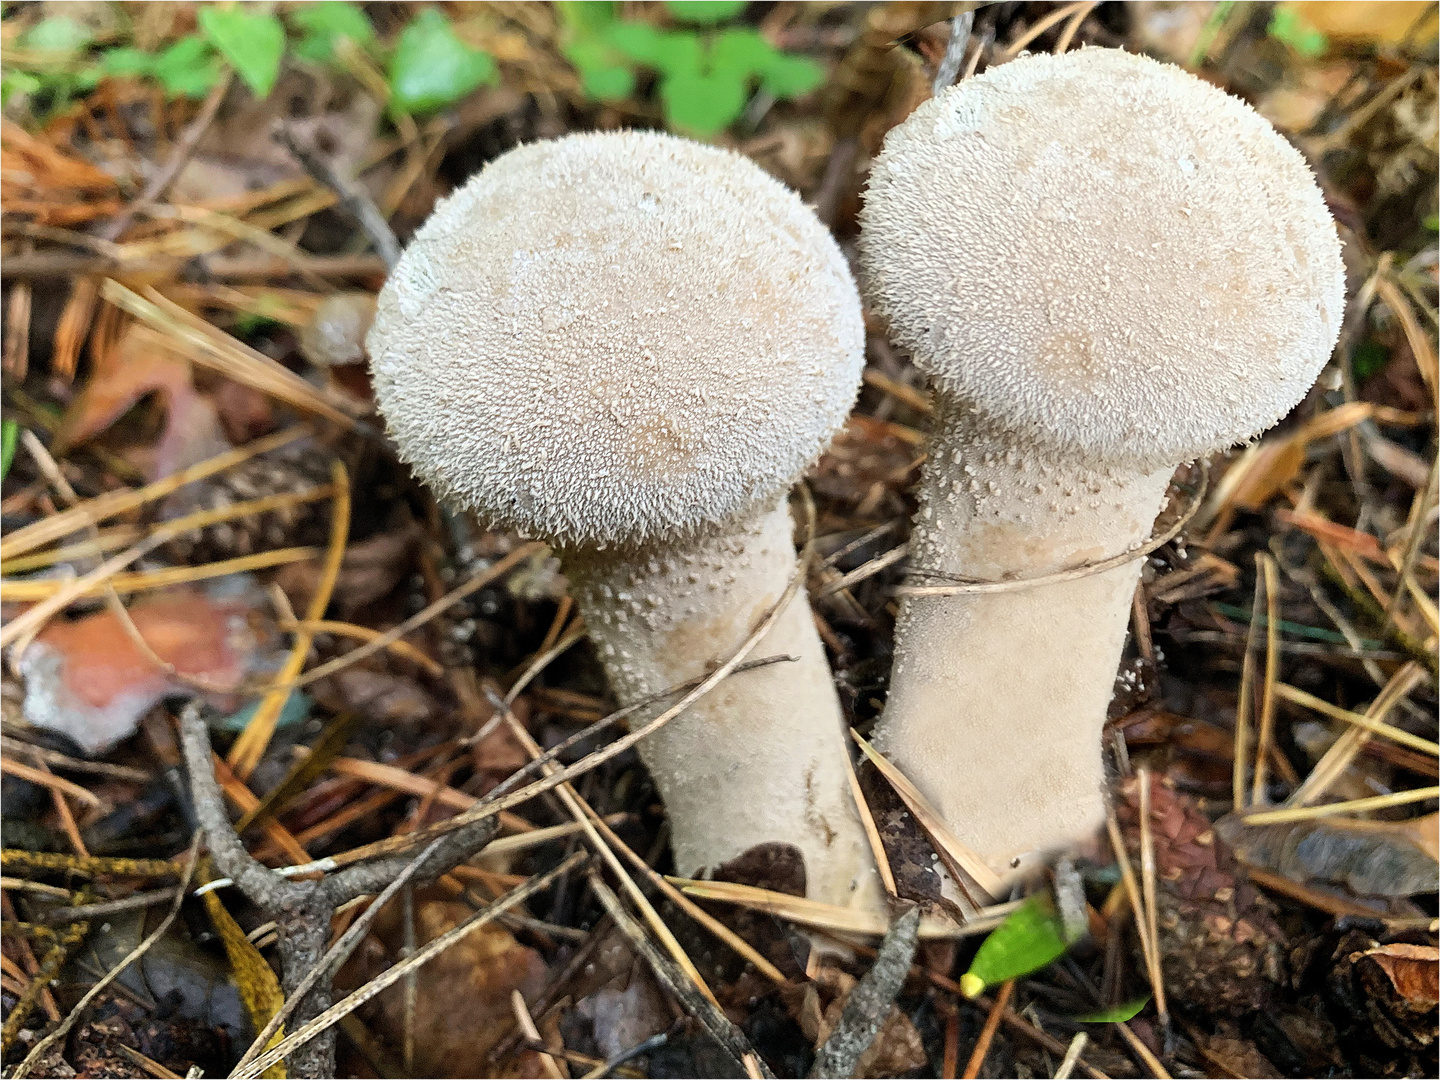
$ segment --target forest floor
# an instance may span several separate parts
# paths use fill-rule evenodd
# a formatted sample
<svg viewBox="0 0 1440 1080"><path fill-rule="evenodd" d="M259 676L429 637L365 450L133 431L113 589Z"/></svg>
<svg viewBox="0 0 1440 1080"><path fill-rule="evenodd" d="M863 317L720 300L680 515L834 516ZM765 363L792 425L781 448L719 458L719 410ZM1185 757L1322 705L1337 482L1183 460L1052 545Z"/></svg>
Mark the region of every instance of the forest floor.
<svg viewBox="0 0 1440 1080"><path fill-rule="evenodd" d="M1437 73L1433 3L717 4L332 4L236 6L7 3L4 10L3 231L3 972L5 1076L227 1076L285 1001L290 1075L383 1076L807 1076L818 1048L878 1032L854 1070L861 1076L1436 1076ZM1036 50L1120 46L1181 64L1251 103L1307 154L1344 239L1349 305L1333 361L1306 400L1257 444L1181 474L1194 515L1146 560L1106 739L1118 828L1114 845L1037 885L1038 894L1088 904L1089 929L1060 956L967 998L959 983L996 918L964 920L936 898L933 839L868 763L859 776L902 896L920 903L931 929L912 956L914 925L860 925L800 906L785 863L732 865L720 876L763 892L670 882L664 811L634 750L605 754L624 728L550 552L440 507L396 460L374 413L361 339L390 258L449 190L516 143L581 129L668 125L737 149L805 196L852 256L865 173L885 134L940 83ZM885 700L895 602L930 408L924 380L871 319L865 384L849 426L804 482L816 515L809 592L851 723L868 735ZM686 98L674 74L619 49L639 28L683 53L730 33L761 59L732 86ZM539 779L527 738L557 753L575 781L487 813L481 800ZM295 987L337 937L355 948L316 994ZM469 813L431 856L443 875L415 867L420 848ZM1267 824L1246 817L1284 803L1292 811ZM849 951L811 949L825 936L849 937ZM1041 950L1010 922L1017 950ZM286 879L263 869L317 864Z"/></svg>

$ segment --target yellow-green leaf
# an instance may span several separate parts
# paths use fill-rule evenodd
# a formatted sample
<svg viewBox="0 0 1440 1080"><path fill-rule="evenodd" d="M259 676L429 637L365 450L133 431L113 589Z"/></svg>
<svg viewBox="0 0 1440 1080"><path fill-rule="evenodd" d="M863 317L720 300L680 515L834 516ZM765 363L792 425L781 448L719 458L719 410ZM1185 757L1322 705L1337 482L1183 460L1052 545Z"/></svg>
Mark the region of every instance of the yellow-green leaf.
<svg viewBox="0 0 1440 1080"><path fill-rule="evenodd" d="M275 973L224 906L216 892L204 893L203 900L212 924L223 945L231 966L233 976L252 1025L258 1034L283 1005L284 996ZM275 1065L260 1075L268 1080L283 1080L287 1075L283 1062ZM267 1050L279 1043L284 1036L283 1025L266 1046Z"/></svg>

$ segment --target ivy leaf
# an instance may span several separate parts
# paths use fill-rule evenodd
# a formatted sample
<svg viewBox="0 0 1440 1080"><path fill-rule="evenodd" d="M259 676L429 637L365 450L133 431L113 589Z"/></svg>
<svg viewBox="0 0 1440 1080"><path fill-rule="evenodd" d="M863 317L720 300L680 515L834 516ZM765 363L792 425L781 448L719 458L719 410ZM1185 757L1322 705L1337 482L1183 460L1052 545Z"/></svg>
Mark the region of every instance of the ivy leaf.
<svg viewBox="0 0 1440 1080"><path fill-rule="evenodd" d="M208 39L233 67L242 80L258 98L267 96L277 80L285 45L284 29L277 15L265 13L254 14L239 8L221 8L206 6L200 9L198 19L201 28Z"/></svg>
<svg viewBox="0 0 1440 1080"><path fill-rule="evenodd" d="M20 431L20 426L15 420L6 419L0 422L0 481L7 476L16 453Z"/></svg>
<svg viewBox="0 0 1440 1080"><path fill-rule="evenodd" d="M328 62L333 56L336 43L340 38L348 38L358 44L367 45L375 40L375 31L369 19L360 7L345 0L321 0L321 2L290 6L285 10L292 22L305 33L293 50L301 57L318 62Z"/></svg>
<svg viewBox="0 0 1440 1080"><path fill-rule="evenodd" d="M427 111L445 106L496 78L497 72L493 59L485 52L467 45L456 37L450 24L440 12L427 8L419 13L401 34L389 66L389 85L396 104L407 111Z"/></svg>
<svg viewBox="0 0 1440 1080"><path fill-rule="evenodd" d="M761 87L778 99L789 99L808 93L823 84L826 78L825 67L806 57L777 53L761 72Z"/></svg>
<svg viewBox="0 0 1440 1080"><path fill-rule="evenodd" d="M668 13L679 22L695 25L714 25L739 15L747 6L746 0L667 0L665 6Z"/></svg>
<svg viewBox="0 0 1440 1080"><path fill-rule="evenodd" d="M28 95L33 94L40 90L43 85L41 79L32 73L9 69L0 73L0 104L8 104L13 95Z"/></svg>
<svg viewBox="0 0 1440 1080"><path fill-rule="evenodd" d="M741 79L766 70L781 54L758 32L750 29L732 28L721 32L712 39L709 52L709 63L712 71L726 71Z"/></svg>
<svg viewBox="0 0 1440 1080"><path fill-rule="evenodd" d="M220 61L207 41L197 35L190 35L175 43L154 59L150 71L170 95L197 98L204 96L221 76Z"/></svg>
<svg viewBox="0 0 1440 1080"><path fill-rule="evenodd" d="M99 58L99 67L103 74L117 77L145 75L151 72L158 58L135 47L119 47L105 51Z"/></svg>
<svg viewBox="0 0 1440 1080"><path fill-rule="evenodd" d="M666 34L647 22L639 21L612 22L604 28L600 39L631 60L649 67L657 67L666 50Z"/></svg>
<svg viewBox="0 0 1440 1080"><path fill-rule="evenodd" d="M668 123L678 130L701 137L709 137L727 128L742 112L748 96L745 84L726 73L708 74L679 74L667 76L660 89Z"/></svg>
<svg viewBox="0 0 1440 1080"><path fill-rule="evenodd" d="M1075 1021L1087 1023L1117 1023L1129 1021L1141 1011L1151 998L1147 995L1110 1008L1074 1017Z"/></svg>
<svg viewBox="0 0 1440 1080"><path fill-rule="evenodd" d="M24 48L60 54L74 54L93 42L94 35L90 29L74 19L64 16L59 16L45 19L28 30L20 40Z"/></svg>
<svg viewBox="0 0 1440 1080"><path fill-rule="evenodd" d="M562 22L569 31L578 34L595 33L614 22L614 3L597 0L560 0L555 4Z"/></svg>
<svg viewBox="0 0 1440 1080"><path fill-rule="evenodd" d="M1026 975L1046 966L1063 955L1074 939L1068 939L1063 921L1049 892L1042 892L1031 895L997 927L980 946L968 971L961 979L961 987L967 997L975 998L987 987Z"/></svg>

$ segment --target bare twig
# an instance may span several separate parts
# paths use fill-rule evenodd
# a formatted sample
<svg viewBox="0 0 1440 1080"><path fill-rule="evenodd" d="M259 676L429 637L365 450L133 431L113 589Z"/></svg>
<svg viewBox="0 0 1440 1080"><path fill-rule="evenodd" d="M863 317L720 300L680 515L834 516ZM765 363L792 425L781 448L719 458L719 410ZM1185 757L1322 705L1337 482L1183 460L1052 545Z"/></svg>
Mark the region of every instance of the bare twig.
<svg viewBox="0 0 1440 1080"><path fill-rule="evenodd" d="M319 151L298 136L292 125L277 120L272 133L301 164L313 179L333 191L340 198L339 207L349 215L367 236L388 268L393 269L400 257L401 247L387 220L365 190L351 179L341 176Z"/></svg>
<svg viewBox="0 0 1440 1080"><path fill-rule="evenodd" d="M650 939L642 925L625 910L618 896L606 885L597 872L593 871L588 875L591 888L616 925L653 970L656 976L742 1069L748 1056L758 1068L762 1076L773 1077L742 1032L729 1020L715 1003L701 994L678 968Z"/></svg>
<svg viewBox="0 0 1440 1080"><path fill-rule="evenodd" d="M237 1069L231 1075L237 1080L258 1078L267 1069L328 1029L342 1018L372 999L412 970L421 966L453 945L460 939L551 885L555 879L579 866L588 856L578 852L547 873L535 877L505 894L493 903L429 942L408 959L396 964L307 1023L249 1064L244 1070Z"/></svg>
<svg viewBox="0 0 1440 1080"><path fill-rule="evenodd" d="M920 913L918 906L911 906L893 924L883 940L871 968L850 993L835 1027L817 1052L810 1077L849 1077L854 1075L861 1057L874 1041L906 979L917 947Z"/></svg>

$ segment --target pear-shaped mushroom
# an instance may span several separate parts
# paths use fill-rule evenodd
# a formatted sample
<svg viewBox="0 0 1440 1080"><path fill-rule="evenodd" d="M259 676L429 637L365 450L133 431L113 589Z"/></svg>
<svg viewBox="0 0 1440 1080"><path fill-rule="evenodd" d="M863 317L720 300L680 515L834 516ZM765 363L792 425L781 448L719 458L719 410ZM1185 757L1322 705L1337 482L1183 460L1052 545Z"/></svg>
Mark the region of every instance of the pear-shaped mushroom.
<svg viewBox="0 0 1440 1080"><path fill-rule="evenodd" d="M926 102L889 135L872 174L862 216L861 258L869 297L934 385L937 407L911 547L912 584L1042 577L1131 551L1147 539L1176 465L1250 438L1286 414L1307 392L1332 351L1343 312L1343 272L1335 226L1303 157L1249 106L1175 67L1117 50L1088 48L1065 56L1035 55L997 67ZM890 694L876 742L938 806L957 835L1004 873L1028 856L1080 843L1103 821L1101 736L1140 564L1133 562L1076 580L973 595L908 595L901 604Z"/></svg>
<svg viewBox="0 0 1440 1080"><path fill-rule="evenodd" d="M707 673L733 653L783 593L797 566L786 492L844 422L858 389L864 338L858 295L844 259L826 229L795 195L738 154L651 132L583 134L517 148L493 162L439 207L419 231L383 290L369 344L378 400L401 454L439 493L495 522L554 544L615 693L626 704ZM669 811L676 868L689 875L769 841L796 845L804 857L809 896L836 904L871 903L877 875L847 785L843 719L828 666L802 590L752 653L796 658L729 677L690 710L638 745Z"/></svg>

